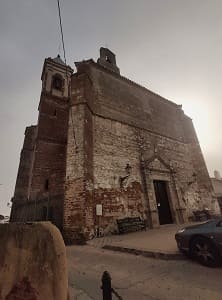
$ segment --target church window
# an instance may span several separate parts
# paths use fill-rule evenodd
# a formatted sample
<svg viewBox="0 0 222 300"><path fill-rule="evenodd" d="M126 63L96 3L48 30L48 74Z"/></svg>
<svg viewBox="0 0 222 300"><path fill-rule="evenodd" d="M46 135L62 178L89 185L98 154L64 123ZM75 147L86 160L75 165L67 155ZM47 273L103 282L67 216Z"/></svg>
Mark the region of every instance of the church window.
<svg viewBox="0 0 222 300"><path fill-rule="evenodd" d="M47 179L46 178L44 187L47 192L49 188L49 180Z"/></svg>
<svg viewBox="0 0 222 300"><path fill-rule="evenodd" d="M59 75L55 75L53 78L53 88L58 90L62 90L63 85L63 81L61 77Z"/></svg>
<svg viewBox="0 0 222 300"><path fill-rule="evenodd" d="M111 63L111 61L109 57L107 55L106 57L106 62Z"/></svg>

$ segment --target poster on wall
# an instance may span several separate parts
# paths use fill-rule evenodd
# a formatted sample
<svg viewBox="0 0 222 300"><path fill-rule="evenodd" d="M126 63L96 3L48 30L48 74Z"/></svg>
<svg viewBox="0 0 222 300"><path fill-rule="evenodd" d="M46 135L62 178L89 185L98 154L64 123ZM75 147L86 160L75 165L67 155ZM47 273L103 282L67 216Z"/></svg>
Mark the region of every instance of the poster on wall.
<svg viewBox="0 0 222 300"><path fill-rule="evenodd" d="M97 204L96 207L96 215L98 216L102 216L102 204Z"/></svg>

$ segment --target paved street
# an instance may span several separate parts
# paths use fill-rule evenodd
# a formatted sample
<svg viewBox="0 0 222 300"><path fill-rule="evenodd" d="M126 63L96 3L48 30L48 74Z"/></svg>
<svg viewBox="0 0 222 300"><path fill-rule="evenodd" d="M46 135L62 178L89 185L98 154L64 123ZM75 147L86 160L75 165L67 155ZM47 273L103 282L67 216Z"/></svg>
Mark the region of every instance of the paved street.
<svg viewBox="0 0 222 300"><path fill-rule="evenodd" d="M222 268L216 269L212 269L201 266L194 262L187 260L169 261L142 257L129 254L113 252L108 250L104 250L100 248L86 245L88 246L73 246L67 247L67 252L69 268L69 280L71 300L101 300L100 282L101 276L104 270L108 270L112 277L113 288L122 296L124 300L186 300L221 300L221 288Z"/></svg>
<svg viewBox="0 0 222 300"><path fill-rule="evenodd" d="M193 225L193 223L182 224L184 225L173 224L163 225L158 228L152 229L153 230L148 229L145 231L132 232L127 234L106 236L101 238L96 238L88 242L91 245L97 247L102 247L106 245L117 246L135 249L152 251L156 252L159 251L163 253L178 253L178 250L175 238L175 233L180 229L186 226Z"/></svg>

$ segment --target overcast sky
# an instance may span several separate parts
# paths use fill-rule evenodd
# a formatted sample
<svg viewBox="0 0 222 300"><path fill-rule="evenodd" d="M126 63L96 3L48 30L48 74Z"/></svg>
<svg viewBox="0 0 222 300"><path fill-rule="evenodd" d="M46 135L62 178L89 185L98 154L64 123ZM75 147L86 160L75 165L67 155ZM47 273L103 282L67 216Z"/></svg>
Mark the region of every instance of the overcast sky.
<svg viewBox="0 0 222 300"><path fill-rule="evenodd" d="M121 74L141 84L164 97L182 105L185 112L193 119L210 175L212 175L215 168L222 172L221 152L222 146L221 121L222 117L222 16L222 0L211 0L60 0L61 4L65 42L68 63L73 67L73 62L89 58L98 59L99 49L102 45L108 47L116 54L117 63L120 68ZM44 57L55 57L62 50L58 21L57 0L0 0L0 98L1 102L0 119L0 140L1 144L0 167L0 213L9 214L7 203L13 195L25 127L32 124L36 125L41 84L40 80Z"/></svg>

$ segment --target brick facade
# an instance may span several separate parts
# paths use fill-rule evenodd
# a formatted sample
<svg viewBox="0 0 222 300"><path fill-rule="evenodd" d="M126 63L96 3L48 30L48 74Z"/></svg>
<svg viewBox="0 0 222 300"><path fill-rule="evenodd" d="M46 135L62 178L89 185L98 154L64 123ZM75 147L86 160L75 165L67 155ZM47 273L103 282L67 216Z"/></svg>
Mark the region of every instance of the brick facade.
<svg viewBox="0 0 222 300"><path fill-rule="evenodd" d="M60 227L67 242L72 244L83 235L87 237L98 229L107 232L116 232L116 219L128 216L139 216L145 219L149 227L159 227L160 217L157 198L157 192L154 187L154 181L164 182L173 223L185 223L192 215L192 211L206 207L218 213L218 204L213 195L212 186L191 119L184 114L182 108L174 103L121 76L113 53L107 49L102 48L100 57L97 63L92 60L76 63L77 72L73 74L70 67L66 68L61 61L49 59L45 62L42 75L43 87L40 103L38 125L29 129L31 135L27 134L22 152L27 152L26 156L21 156L11 217L12 221L24 219L43 218L40 212L46 210L49 219L49 208L51 208L51 220ZM62 75L63 85L62 90L53 89L53 76ZM102 205L102 217L96 214L96 205Z"/></svg>

